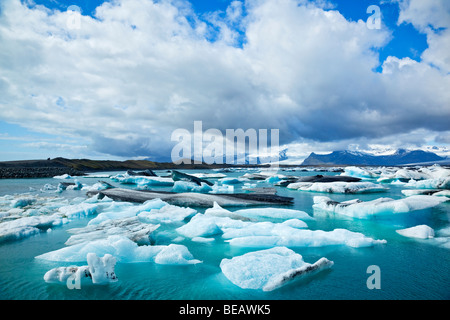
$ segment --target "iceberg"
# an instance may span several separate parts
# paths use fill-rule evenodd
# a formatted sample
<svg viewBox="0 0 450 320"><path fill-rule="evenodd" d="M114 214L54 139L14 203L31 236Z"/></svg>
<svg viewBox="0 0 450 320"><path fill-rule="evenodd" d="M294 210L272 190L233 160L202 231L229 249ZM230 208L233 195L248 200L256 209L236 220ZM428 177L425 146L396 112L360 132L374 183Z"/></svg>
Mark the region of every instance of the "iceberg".
<svg viewBox="0 0 450 320"><path fill-rule="evenodd" d="M64 175L59 175L52 177L55 179L73 179L71 178L73 177L68 174L62 174Z"/></svg>
<svg viewBox="0 0 450 320"><path fill-rule="evenodd" d="M15 199L12 203L12 207L15 208L22 208L31 205L36 202L36 199L34 198L18 198L20 199Z"/></svg>
<svg viewBox="0 0 450 320"><path fill-rule="evenodd" d="M404 213L416 210L421 210L431 208L450 200L445 197L439 197L424 195L415 195L405 198L396 200L389 198L380 198L370 201L364 202L357 199L343 202L336 202L327 197L319 196L314 197L314 203L313 208L331 212L348 216L355 218L366 219L376 216L388 216L393 214Z"/></svg>
<svg viewBox="0 0 450 320"><path fill-rule="evenodd" d="M84 278L90 278L93 284L105 284L118 281L117 277L114 270L116 260L113 256L106 254L101 258L94 253L88 253L86 258L88 265L79 267L75 266L67 267L60 267L49 270L44 276L44 280L48 283L61 283L66 284L68 279L71 277L75 280L80 280Z"/></svg>
<svg viewBox="0 0 450 320"><path fill-rule="evenodd" d="M375 179L375 178L379 177L379 175L367 169L360 168L360 167L351 166L345 168L343 173L340 175L354 177L364 179Z"/></svg>
<svg viewBox="0 0 450 320"><path fill-rule="evenodd" d="M92 215L96 213L98 204L81 203L69 205L67 199L42 197L36 196L30 198L2 197L5 201L0 205L4 208L12 208L0 215L0 242L22 239L49 229L69 222L70 220L86 216ZM78 201L74 198L73 202Z"/></svg>
<svg viewBox="0 0 450 320"><path fill-rule="evenodd" d="M144 211L138 214L139 219L146 222L153 223L169 223L180 222L194 216L197 212L196 210L188 207L180 207L168 204L167 204L161 208L155 208L148 211Z"/></svg>
<svg viewBox="0 0 450 320"><path fill-rule="evenodd" d="M228 217L239 220L248 221L263 218L281 219L284 220L291 219L310 220L314 220L314 218L308 215L306 212L298 210L281 208L259 208L243 209L232 212L223 208L216 202L214 202L213 208L208 208L205 212L206 215L212 215L217 216Z"/></svg>
<svg viewBox="0 0 450 320"><path fill-rule="evenodd" d="M168 223L179 222L195 215L197 211L194 209L171 205L159 199L152 199L154 200L149 200L141 204L137 204L126 202L108 202L103 204L99 214L88 223L88 225L95 225L107 221L119 219L129 218L137 216L142 222L153 223Z"/></svg>
<svg viewBox="0 0 450 320"><path fill-rule="evenodd" d="M434 238L435 234L434 230L430 227L426 225L420 225L406 229L396 230L396 232L403 236L413 238L423 239L427 239Z"/></svg>
<svg viewBox="0 0 450 320"><path fill-rule="evenodd" d="M261 289L264 291L270 291L274 290L306 275L329 268L334 264L326 258L319 259L316 263L312 264L306 263L301 255L285 247L276 247L270 249L247 253L241 256L234 257L231 259L223 259L220 264L222 272L232 283L244 289Z"/></svg>
<svg viewBox="0 0 450 320"><path fill-rule="evenodd" d="M120 174L110 177L111 180L116 181L123 184L135 184L142 188L150 186L172 186L174 183L174 179L166 177L148 176L137 176L126 174Z"/></svg>
<svg viewBox="0 0 450 320"><path fill-rule="evenodd" d="M201 263L201 261L193 258L192 254L189 251L184 245L174 244L170 244L162 249L156 256L154 260L156 264L173 265L179 265L194 264Z"/></svg>
<svg viewBox="0 0 450 320"><path fill-rule="evenodd" d="M200 186L197 184L193 182L187 181L183 181L179 180L181 181L175 181L174 185L172 189L172 192L176 192L180 193L185 192L190 192L207 193L213 191L212 187L203 182L202 181Z"/></svg>
<svg viewBox="0 0 450 320"><path fill-rule="evenodd" d="M387 188L371 182L342 182L337 182L321 183L299 182L292 183L286 186L289 189L317 192L334 193L360 193L379 192L383 192L387 190Z"/></svg>
<svg viewBox="0 0 450 320"><path fill-rule="evenodd" d="M268 208L259 208L243 209L235 211L234 214L245 217L253 219L266 218L280 219L285 220L290 219L311 220L315 219L306 213L306 212L298 210L281 208Z"/></svg>
<svg viewBox="0 0 450 320"><path fill-rule="evenodd" d="M424 195L443 196L450 197L450 190L432 189L406 189L408 190L404 190L400 191L406 196L419 195Z"/></svg>
<svg viewBox="0 0 450 320"><path fill-rule="evenodd" d="M85 217L96 214L97 213L97 209L99 205L95 203L84 203L83 201L83 203L66 206L59 208L59 213L63 216L70 219L77 218Z"/></svg>
<svg viewBox="0 0 450 320"><path fill-rule="evenodd" d="M406 182L412 179L415 180L420 180L429 179L430 177L429 175L419 171L403 168L401 168L392 173L393 172L383 172L380 176L377 181L380 182L390 182L395 181L397 180L402 182Z"/></svg>
<svg viewBox="0 0 450 320"><path fill-rule="evenodd" d="M176 229L178 233L188 238L203 237L209 237L221 235L230 245L242 247L256 247L263 248L280 246L295 247L317 247L333 245L346 245L352 247L365 247L387 242L384 240L377 240L367 237L360 233L353 232L345 229L336 229L332 231L313 230L303 229L308 226L300 220L296 221L286 221L282 223L244 221L221 216L216 216L209 214L199 214L195 216L186 224Z"/></svg>
<svg viewBox="0 0 450 320"><path fill-rule="evenodd" d="M217 172L215 173L192 173L191 176L193 176L197 178L203 179L204 178L225 178L226 176L226 175L222 173Z"/></svg>
<svg viewBox="0 0 450 320"><path fill-rule="evenodd" d="M122 235L139 244L150 244L150 236L160 225L147 224L139 221L138 217L131 217L128 218L112 220L108 220L96 225L89 225L85 227L69 229L67 233L74 234L64 243L67 245L72 245L95 240L108 238L111 235Z"/></svg>
<svg viewBox="0 0 450 320"><path fill-rule="evenodd" d="M242 216L241 216L228 210L223 208L216 202L214 202L213 206L214 207L206 209L204 214L206 215L220 217L227 217L232 219L245 221L249 221L252 219Z"/></svg>
<svg viewBox="0 0 450 320"><path fill-rule="evenodd" d="M192 238L201 237L208 237L224 233L222 230L217 224L218 219L214 217L207 216L199 213L192 218L188 223L176 229L177 232L186 237ZM221 219L227 219L226 217Z"/></svg>
<svg viewBox="0 0 450 320"><path fill-rule="evenodd" d="M136 216L143 212L150 211L154 209L160 209L167 205L167 203L159 199L152 199L154 200L149 200L141 204L136 204L128 202L123 202L117 201L106 203L107 206L103 208L99 214L94 218L89 221L88 225L93 225L102 223L102 222L110 220L127 218Z"/></svg>
<svg viewBox="0 0 450 320"><path fill-rule="evenodd" d="M448 177L442 177L434 179L418 180L420 181L412 180L408 181L408 183L404 187L408 187L420 189L450 189L450 176Z"/></svg>
<svg viewBox="0 0 450 320"><path fill-rule="evenodd" d="M200 263L201 261L194 259L185 246L181 245L171 245L167 246L163 245L146 245L140 246L128 238L122 235L113 235L105 239L101 239L77 244L39 255L34 258L51 261L70 262L75 262L86 261L86 257L88 253L94 253L98 255L110 254L116 258L119 263L153 262L164 264L189 264Z"/></svg>
<svg viewBox="0 0 450 320"><path fill-rule="evenodd" d="M244 247L263 248L279 246L294 247L319 247L337 245L344 245L355 248L369 247L378 244L385 244L387 240L376 240L365 236L361 233L353 232L346 229L335 229L331 231L300 229L291 227L288 225L279 225L274 228L267 226L265 230L261 228L264 225L260 225L261 230L256 231L256 227L250 228L232 233L228 232L224 233L223 237L234 237L226 242L233 246Z"/></svg>

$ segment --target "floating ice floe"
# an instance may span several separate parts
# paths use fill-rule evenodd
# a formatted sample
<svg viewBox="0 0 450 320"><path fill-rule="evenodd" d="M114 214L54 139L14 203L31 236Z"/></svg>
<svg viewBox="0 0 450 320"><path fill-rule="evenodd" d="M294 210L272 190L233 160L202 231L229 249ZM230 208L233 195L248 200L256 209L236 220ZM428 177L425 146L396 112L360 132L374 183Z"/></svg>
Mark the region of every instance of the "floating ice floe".
<svg viewBox="0 0 450 320"><path fill-rule="evenodd" d="M167 223L180 222L185 220L195 215L197 212L196 210L188 207L180 207L168 204L167 204L161 208L155 208L148 211L144 211L138 214L138 216L140 219L149 223Z"/></svg>
<svg viewBox="0 0 450 320"><path fill-rule="evenodd" d="M404 187L408 187L420 189L450 189L450 176L446 177L442 177L433 179L419 180L420 181L412 180L408 181L408 183Z"/></svg>
<svg viewBox="0 0 450 320"><path fill-rule="evenodd" d="M73 179L71 178L73 177L68 174L62 174L64 175L59 175L52 177L55 179Z"/></svg>
<svg viewBox="0 0 450 320"><path fill-rule="evenodd" d="M299 182L288 184L287 188L296 190L317 192L334 193L360 193L383 192L389 189L371 182L329 182L321 183Z"/></svg>
<svg viewBox="0 0 450 320"><path fill-rule="evenodd" d="M110 202L103 205L101 210L98 215L89 222L88 225L94 225L114 219L123 219L137 216L142 222L153 223L157 224L162 223L168 223L179 222L191 217L197 213L195 209L184 207L180 207L168 204L160 199L147 200L142 204L135 204L127 202Z"/></svg>
<svg viewBox="0 0 450 320"><path fill-rule="evenodd" d="M118 281L114 268L117 260L113 256L106 254L101 258L94 253L88 253L86 258L88 265L79 267L78 266L64 267L60 267L49 270L44 276L44 280L48 283L58 283L67 284L69 277L75 283L84 279L91 279L93 284L105 284Z"/></svg>
<svg viewBox="0 0 450 320"><path fill-rule="evenodd" d="M271 291L290 283L302 277L331 267L334 263L323 257L313 264L307 263L303 260L302 256L285 247L276 247L270 249L247 253L241 256L235 257L231 259L223 259L219 265L224 275L234 284L244 289L261 289L264 291Z"/></svg>
<svg viewBox="0 0 450 320"><path fill-rule="evenodd" d="M282 223L243 221L238 211L228 216L218 216L216 208L214 213L197 214L186 224L176 229L178 233L188 238L220 236L233 246L246 247L257 247L264 248L277 246L298 247L316 247L334 245L346 245L352 247L365 247L385 243L385 240L377 240L367 237L360 233L353 232L345 229L336 229L332 231L312 230L307 230L307 224L301 220L297 219L290 219Z"/></svg>
<svg viewBox="0 0 450 320"><path fill-rule="evenodd" d="M219 182L223 185L230 185L239 184L244 182L249 181L249 179L243 178L229 177L225 177L227 178L223 178L219 179Z"/></svg>
<svg viewBox="0 0 450 320"><path fill-rule="evenodd" d="M68 232L73 235L64 243L67 245L73 245L89 241L101 239L105 239L109 236L114 235L122 235L141 245L150 244L150 240L151 234L161 225L156 225L140 222L138 217L132 217L128 218L112 220L108 220L96 225L89 225L85 227L69 229Z"/></svg>
<svg viewBox="0 0 450 320"><path fill-rule="evenodd" d="M450 226L436 231L432 228L426 225L419 225L414 227L398 230L395 231L403 236L408 237L413 239L417 239L422 240L429 244L438 246L443 248L450 249Z"/></svg>
<svg viewBox="0 0 450 320"><path fill-rule="evenodd" d="M376 173L369 169L365 169L358 167L352 166L350 166L345 168L343 173L340 175L345 176L349 176L364 179L374 179L379 177L379 174Z"/></svg>
<svg viewBox="0 0 450 320"><path fill-rule="evenodd" d="M27 196L27 198L10 196L1 197L0 206L0 242L21 239L69 222L70 220L95 214L99 204L83 203L69 204L68 200L60 198L54 198L34 196Z"/></svg>
<svg viewBox="0 0 450 320"><path fill-rule="evenodd" d="M232 212L228 210L221 207L215 201L213 207L214 208L208 208L205 212L206 215L211 215L225 217L229 217L233 219L245 220L265 218L278 219L286 220L287 219L314 220L315 219L306 213L306 212L298 210L281 208L260 208L242 209Z"/></svg>
<svg viewBox="0 0 450 320"><path fill-rule="evenodd" d="M426 225L419 225L414 227L398 230L396 230L396 232L403 236L412 238L425 239L429 239L434 238L435 234L434 229Z"/></svg>
<svg viewBox="0 0 450 320"><path fill-rule="evenodd" d="M177 244L171 244L167 246L163 245L146 245L140 246L128 238L122 235L114 235L107 238L81 243L66 247L37 256L35 258L49 261L74 262L86 261L86 257L88 253L94 253L98 255L110 254L116 258L118 262L124 263L147 262L154 262L160 264L172 264L177 265L202 263L201 261L193 258L193 256L185 246Z"/></svg>
<svg viewBox="0 0 450 320"><path fill-rule="evenodd" d="M406 190L404 190L400 191L406 196L419 195L426 195L441 196L450 197L450 190L432 189L410 189Z"/></svg>
<svg viewBox="0 0 450 320"><path fill-rule="evenodd" d="M174 180L168 177L146 176L137 176L126 174L120 174L110 177L111 180L119 182L123 184L135 184L139 187L144 188L150 186L171 186L174 184Z"/></svg>
<svg viewBox="0 0 450 320"><path fill-rule="evenodd" d="M378 182L382 182L385 183L397 181L406 182L412 179L415 180L421 180L430 178L430 176L422 172L410 169L401 168L393 172L383 172L377 180Z"/></svg>
<svg viewBox="0 0 450 320"><path fill-rule="evenodd" d="M415 195L413 196L396 200L389 198L380 198L370 201L364 202L357 199L343 202L336 202L327 197L321 196L314 197L314 203L313 208L327 211L352 217L356 218L365 219L375 216L387 216L399 213L406 213L411 211L431 208L450 200L445 197L439 197L423 195Z"/></svg>
<svg viewBox="0 0 450 320"><path fill-rule="evenodd" d="M201 183L200 187L198 184L188 181L175 181L174 186L173 184L172 192L177 192L181 193L182 192L190 192L207 193L213 191L213 187L210 186L205 183Z"/></svg>
<svg viewBox="0 0 450 320"><path fill-rule="evenodd" d="M450 177L450 169L444 168L438 165L432 165L434 166L422 167L400 167L402 168L395 167L366 167L362 168L353 166L346 167L342 175L347 175L364 179L377 179L378 182L385 183L398 183L411 181L411 186L415 187L413 184L417 183L417 187L421 188L425 188L426 186L437 185L445 183L446 178ZM428 180L425 182L418 182L423 180ZM436 187L428 187L432 189Z"/></svg>
<svg viewBox="0 0 450 320"><path fill-rule="evenodd" d="M217 172L215 173L192 173L191 175L195 177L203 179L214 178L225 178L226 176L226 175L222 173Z"/></svg>

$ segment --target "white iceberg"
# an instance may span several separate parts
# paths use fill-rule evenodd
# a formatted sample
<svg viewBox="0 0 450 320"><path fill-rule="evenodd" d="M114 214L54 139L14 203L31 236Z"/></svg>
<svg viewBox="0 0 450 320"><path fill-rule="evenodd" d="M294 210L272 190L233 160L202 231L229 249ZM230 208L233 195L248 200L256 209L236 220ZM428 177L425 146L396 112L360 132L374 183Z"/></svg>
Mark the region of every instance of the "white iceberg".
<svg viewBox="0 0 450 320"><path fill-rule="evenodd" d="M116 258L118 262L125 263L148 262L152 262L164 264L189 264L200 263L201 261L194 259L185 246L181 245L171 245L167 246L161 245L146 245L140 246L128 238L122 235L114 235L107 238L81 243L66 247L37 256L35 258L49 261L72 262L76 262L85 261L87 253L94 253L98 255L110 254Z"/></svg>
<svg viewBox="0 0 450 320"><path fill-rule="evenodd" d="M172 192L176 192L180 193L185 192L190 192L207 193L213 191L213 188L207 184L203 182L202 181L200 186L196 183L189 181L175 181L174 186L173 184Z"/></svg>
<svg viewBox="0 0 450 320"><path fill-rule="evenodd" d="M67 267L60 267L49 270L44 276L44 280L48 283L61 283L66 284L69 278L71 278L75 281L85 278L90 278L94 284L105 284L118 281L114 268L117 260L113 256L106 254L101 258L94 253L88 253L86 258L88 265L79 267L75 266Z"/></svg>
<svg viewBox="0 0 450 320"><path fill-rule="evenodd" d="M336 229L332 231L312 230L303 229L298 227L307 227L306 224L300 225L301 222L291 222L275 223L267 221L263 222L253 222L199 213L195 216L186 224L175 230L180 234L189 238L202 237L209 237L221 235L230 245L244 247L257 247L264 248L277 246L298 247L316 247L332 245L345 245L353 247L365 247L380 243L385 243L385 240L377 240L367 237L360 233L353 232L345 229Z"/></svg>
<svg viewBox="0 0 450 320"><path fill-rule="evenodd" d="M73 179L71 178L73 177L68 174L62 174L64 175L59 175L52 177L55 179Z"/></svg>
<svg viewBox="0 0 450 320"><path fill-rule="evenodd" d="M291 219L310 220L314 220L314 218L308 215L306 212L298 210L282 208L259 208L243 209L232 212L228 210L223 208L216 202L214 202L213 208L208 208L205 212L206 215L211 215L231 218L245 221L263 218L281 219L284 220Z"/></svg>
<svg viewBox="0 0 450 320"><path fill-rule="evenodd" d="M314 197L314 203L313 208L331 212L348 216L355 218L366 219L376 216L389 216L393 214L404 213L416 210L421 210L434 207L448 200L446 197L437 197L425 195L415 195L413 196L396 200L389 198L380 198L370 201L364 202L357 199L343 202L336 202L327 197L319 196Z"/></svg>
<svg viewBox="0 0 450 320"><path fill-rule="evenodd" d="M434 238L435 234L434 229L426 225L419 225L414 227L398 230L396 230L396 232L403 236L413 238L423 239L427 239Z"/></svg>
<svg viewBox="0 0 450 320"><path fill-rule="evenodd" d="M188 223L176 229L178 233L186 237L192 238L199 237L208 237L224 233L222 230L217 224L218 219L214 217L207 216L199 213L192 218ZM228 218L218 218L221 219L230 219Z"/></svg>
<svg viewBox="0 0 450 320"><path fill-rule="evenodd" d="M343 182L339 181L337 182L314 183L308 182L300 182L290 183L286 188L296 190L317 192L334 193L360 193L383 192L389 189L371 182Z"/></svg>
<svg viewBox="0 0 450 320"><path fill-rule="evenodd" d="M95 203L84 203L83 201L83 203L66 206L60 207L58 211L63 216L70 219L85 217L96 214L97 213L97 209L99 205Z"/></svg>
<svg viewBox="0 0 450 320"><path fill-rule="evenodd" d="M24 238L66 223L73 219L92 215L96 213L98 204L80 203L69 205L67 199L57 198L53 198L34 196L36 197L28 198L3 197L4 202L0 204L1 209L11 208L0 215L0 242L5 241L16 240ZM74 198L73 202L79 201ZM15 206L19 206L19 208L13 208Z"/></svg>
<svg viewBox="0 0 450 320"><path fill-rule="evenodd" d="M36 202L36 200L35 198L31 198L27 197L25 198L20 198L13 200L12 205L13 208L22 208L31 205Z"/></svg>
<svg viewBox="0 0 450 320"><path fill-rule="evenodd" d="M143 212L150 211L154 209L160 209L169 204L159 199L155 199L146 201L142 204L136 204L128 202L117 202L115 201L103 204L102 205L102 210L96 217L89 221L89 225L99 224L105 221L115 219L120 219L132 217L136 216Z"/></svg>
<svg viewBox="0 0 450 320"><path fill-rule="evenodd" d="M205 179L212 178L225 178L226 176L225 174L216 172L217 173L195 173L189 174L195 177L203 179L204 177Z"/></svg>
<svg viewBox="0 0 450 320"><path fill-rule="evenodd" d="M282 208L252 208L250 209L243 209L235 211L234 214L254 219L263 218L270 218L286 220L289 219L312 220L315 219L306 213L306 212L298 210Z"/></svg>
<svg viewBox="0 0 450 320"><path fill-rule="evenodd" d="M426 195L441 196L450 197L450 190L432 189L408 189L400 191L406 196L419 195Z"/></svg>
<svg viewBox="0 0 450 320"><path fill-rule="evenodd" d="M196 210L188 207L180 207L168 204L167 204L161 208L155 208L148 211L144 211L138 214L138 217L142 220L151 223L169 223L180 222L194 216L197 212Z"/></svg>
<svg viewBox="0 0 450 320"><path fill-rule="evenodd" d="M154 260L156 264L173 265L179 265L194 264L201 263L201 261L193 258L192 254L189 252L188 248L183 245L175 244L170 244L162 249L156 256Z"/></svg>
<svg viewBox="0 0 450 320"><path fill-rule="evenodd" d="M346 229L335 229L331 231L300 229L280 224L273 228L261 225L258 227L264 227L268 233L264 234L264 229L256 231L256 228L249 228L246 230L237 231L232 233L231 231L224 233L223 237L234 237L226 242L233 246L244 247L264 248L278 246L295 247L318 247L338 245L344 245L355 248L369 247L378 244L385 244L387 240L376 240L366 236L361 233L353 232Z"/></svg>
<svg viewBox="0 0 450 320"><path fill-rule="evenodd" d="M264 291L271 291L289 283L303 276L329 268L334 264L326 258L322 258L315 263L311 264L304 262L302 256L285 247L276 247L270 249L252 252L230 259L223 259L219 265L224 275L234 284L244 289L261 289Z"/></svg>
<svg viewBox="0 0 450 320"><path fill-rule="evenodd" d="M408 183L404 187L408 187L420 189L450 189L450 176L448 177L442 177L433 179L419 180L420 181L412 180L408 181Z"/></svg>
<svg viewBox="0 0 450 320"><path fill-rule="evenodd" d="M95 240L107 238L112 235L122 235L139 244L150 244L150 240L151 234L161 225L156 225L140 222L138 217L132 217L128 218L112 220L107 220L99 224L89 225L85 227L69 229L68 232L73 235L64 243L67 245L72 245Z"/></svg>
<svg viewBox="0 0 450 320"><path fill-rule="evenodd" d="M150 186L172 186L174 183L173 179L168 177L146 176L139 176L129 175L127 173L123 174L120 174L110 177L111 180L119 182L123 184L135 184L144 189Z"/></svg>
<svg viewBox="0 0 450 320"><path fill-rule="evenodd" d="M349 176L357 178L366 179L374 179L379 177L379 174L372 172L371 170L353 166L350 166L345 168L343 173L340 175L345 176Z"/></svg>

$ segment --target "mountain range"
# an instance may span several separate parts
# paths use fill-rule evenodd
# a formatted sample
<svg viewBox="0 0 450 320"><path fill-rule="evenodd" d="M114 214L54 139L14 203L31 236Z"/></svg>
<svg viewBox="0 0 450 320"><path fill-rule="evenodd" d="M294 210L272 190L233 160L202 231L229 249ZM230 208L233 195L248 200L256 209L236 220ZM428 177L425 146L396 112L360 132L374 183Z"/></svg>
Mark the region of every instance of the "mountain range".
<svg viewBox="0 0 450 320"><path fill-rule="evenodd" d="M442 157L432 152L420 150L412 150L398 149L395 153L387 155L375 155L363 152L345 150L341 151L335 151L329 154L320 154L312 153L303 161L302 165L362 165L391 166L413 164L425 164L442 163L450 161L450 159Z"/></svg>

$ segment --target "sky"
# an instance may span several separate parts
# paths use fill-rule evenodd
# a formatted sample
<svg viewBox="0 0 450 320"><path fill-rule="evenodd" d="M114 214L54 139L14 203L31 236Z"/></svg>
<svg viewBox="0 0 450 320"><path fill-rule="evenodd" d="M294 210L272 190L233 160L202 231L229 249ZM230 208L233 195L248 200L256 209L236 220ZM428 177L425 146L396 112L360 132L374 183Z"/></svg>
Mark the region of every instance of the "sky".
<svg viewBox="0 0 450 320"><path fill-rule="evenodd" d="M322 153L345 149L378 152L399 148L432 150L450 155L450 1L446 0L179 0L69 0L0 0L0 161L55 157L105 159L148 159L167 162L177 141L172 141L172 133L179 128L193 132L194 121L202 121L204 130L215 129L224 134L227 129L279 129L279 141L290 157L302 159L312 152Z"/></svg>

